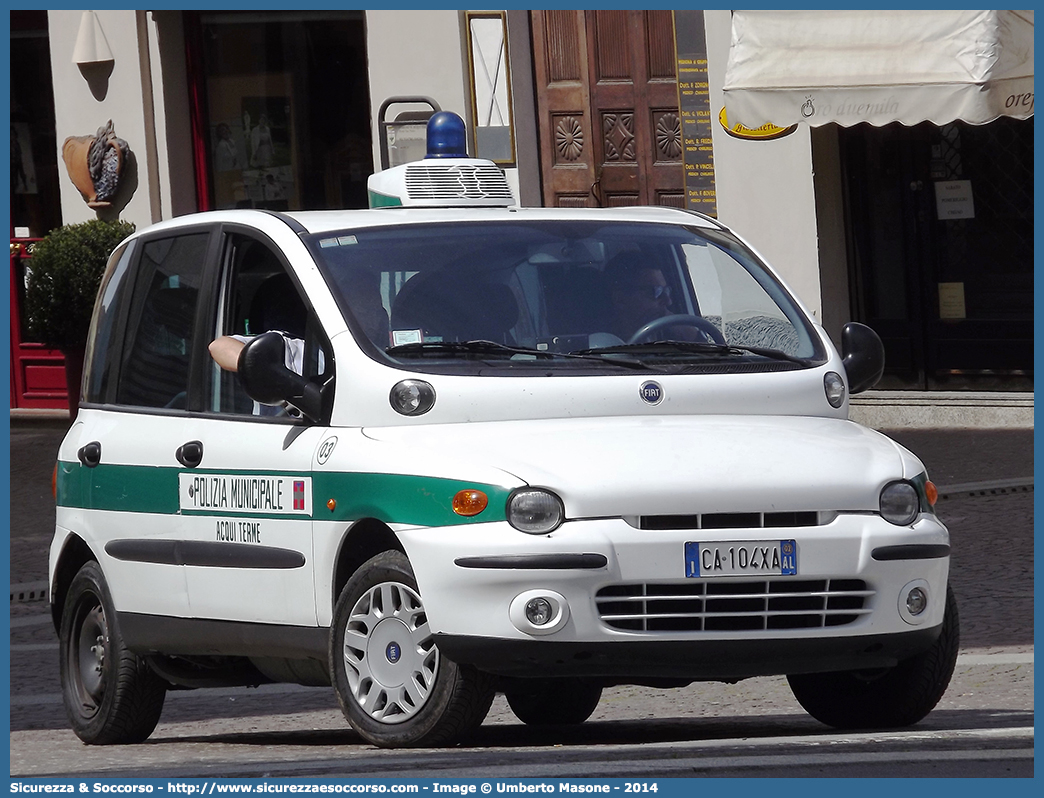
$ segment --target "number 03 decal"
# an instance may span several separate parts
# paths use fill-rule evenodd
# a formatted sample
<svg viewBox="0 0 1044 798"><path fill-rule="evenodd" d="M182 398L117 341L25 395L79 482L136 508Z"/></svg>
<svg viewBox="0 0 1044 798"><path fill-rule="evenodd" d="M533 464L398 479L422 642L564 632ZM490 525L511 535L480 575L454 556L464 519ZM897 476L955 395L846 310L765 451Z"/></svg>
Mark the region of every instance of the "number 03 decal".
<svg viewBox="0 0 1044 798"><path fill-rule="evenodd" d="M317 461L319 465L325 465L329 459L337 443L337 437L331 436L322 442L317 451Z"/></svg>

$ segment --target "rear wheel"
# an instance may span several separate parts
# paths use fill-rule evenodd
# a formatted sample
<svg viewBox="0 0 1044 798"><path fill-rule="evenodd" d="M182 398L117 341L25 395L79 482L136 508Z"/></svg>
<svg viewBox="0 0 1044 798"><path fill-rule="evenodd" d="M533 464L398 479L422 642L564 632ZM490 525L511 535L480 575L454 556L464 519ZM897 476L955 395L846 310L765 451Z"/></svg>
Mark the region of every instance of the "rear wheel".
<svg viewBox="0 0 1044 798"><path fill-rule="evenodd" d="M505 689L505 696L510 707L516 716L528 725L569 725L582 723L588 719L599 703L602 691L601 686L578 679L564 678L560 679L531 679L517 680Z"/></svg>
<svg viewBox="0 0 1044 798"><path fill-rule="evenodd" d="M382 747L434 746L451 744L479 726L488 712L495 693L495 677L445 659L436 647L409 560L399 551L387 551L362 564L345 586L335 607L330 649L330 667L341 709L354 729L369 742Z"/></svg>
<svg viewBox="0 0 1044 798"><path fill-rule="evenodd" d="M166 685L150 668L144 659L127 650L119 634L115 612L105 580L97 563L88 561L71 581L64 607L60 631L60 673L65 707L74 731L83 742L96 745L136 743L146 740L158 724L165 698Z"/></svg>
<svg viewBox="0 0 1044 798"><path fill-rule="evenodd" d="M842 729L860 729L902 727L918 722L932 710L944 694L952 675L959 650L959 618L956 600L948 586L944 621L940 636L929 649L888 669L870 672L846 672L792 675L787 678L798 701L809 714L827 725Z"/></svg>

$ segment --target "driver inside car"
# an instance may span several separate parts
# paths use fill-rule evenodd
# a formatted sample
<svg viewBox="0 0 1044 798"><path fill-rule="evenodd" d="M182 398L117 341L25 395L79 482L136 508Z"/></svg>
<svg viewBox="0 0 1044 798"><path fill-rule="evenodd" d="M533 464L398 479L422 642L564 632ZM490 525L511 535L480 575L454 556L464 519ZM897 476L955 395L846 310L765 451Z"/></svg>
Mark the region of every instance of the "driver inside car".
<svg viewBox="0 0 1044 798"><path fill-rule="evenodd" d="M648 264L639 252L628 250L617 254L606 264L605 273L608 280L610 302L612 314L612 332L624 342L630 342L635 333L651 321L677 313L672 307L671 288L660 268ZM707 340L708 335L688 325L672 325L649 335L648 340L667 340L698 341Z"/></svg>

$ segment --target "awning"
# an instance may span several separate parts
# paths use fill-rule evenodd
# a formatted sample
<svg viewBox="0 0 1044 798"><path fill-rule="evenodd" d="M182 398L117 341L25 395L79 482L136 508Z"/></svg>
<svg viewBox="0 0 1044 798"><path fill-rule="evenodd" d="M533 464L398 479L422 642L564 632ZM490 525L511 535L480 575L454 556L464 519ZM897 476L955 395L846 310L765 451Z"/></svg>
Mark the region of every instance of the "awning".
<svg viewBox="0 0 1044 798"><path fill-rule="evenodd" d="M877 126L897 121L909 126L927 121L940 125L958 120L981 125L1003 116L1026 118L1033 116L1033 11L946 11L926 10L856 11L734 11L732 39L724 86L727 120L753 129L769 123L783 127L802 122L815 126L833 122L848 126L865 121Z"/></svg>

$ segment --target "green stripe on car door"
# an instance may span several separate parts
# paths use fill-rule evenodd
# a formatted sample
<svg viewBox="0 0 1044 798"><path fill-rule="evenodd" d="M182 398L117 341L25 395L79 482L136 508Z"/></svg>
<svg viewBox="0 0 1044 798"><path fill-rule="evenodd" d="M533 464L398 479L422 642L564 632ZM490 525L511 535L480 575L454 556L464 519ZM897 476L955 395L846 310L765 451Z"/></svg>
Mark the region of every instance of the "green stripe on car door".
<svg viewBox="0 0 1044 798"><path fill-rule="evenodd" d="M312 478L312 519L353 521L368 516L390 523L442 526L506 520L506 501L512 489L500 486L434 477L388 474L358 473L313 473L296 474ZM183 472L203 475L215 473L249 476L294 476L293 472L221 470L213 471L198 469L188 472L181 468L102 464L91 469L76 462L59 462L57 482L57 502L59 506L134 513L180 514L178 475ZM457 492L465 489L481 490L489 497L489 504L485 512L470 518L460 516L452 511L452 501ZM265 513L242 512L243 516L266 517ZM332 511L327 503L332 499L335 503ZM186 515L207 514L187 511ZM291 518L295 516L281 515L274 517Z"/></svg>

